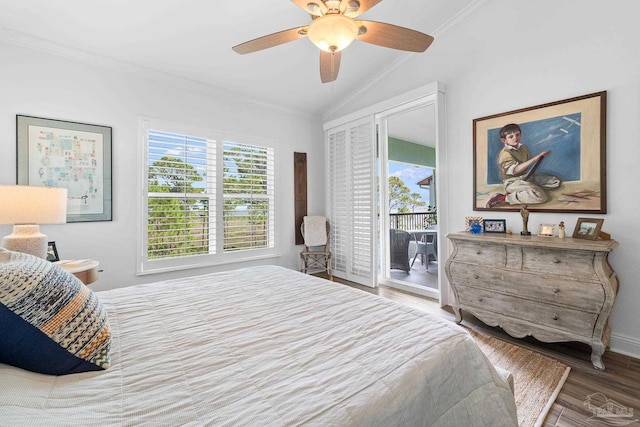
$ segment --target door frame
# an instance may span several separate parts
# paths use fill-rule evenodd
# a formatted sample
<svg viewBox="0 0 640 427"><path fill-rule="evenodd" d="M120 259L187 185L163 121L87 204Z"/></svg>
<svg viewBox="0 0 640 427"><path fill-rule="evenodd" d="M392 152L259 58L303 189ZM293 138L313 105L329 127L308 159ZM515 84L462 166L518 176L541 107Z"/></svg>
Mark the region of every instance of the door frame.
<svg viewBox="0 0 640 427"><path fill-rule="evenodd" d="M441 284L440 277L443 273L442 262L438 266L438 286L437 290L391 278L390 261L390 223L388 219L390 214L388 185L382 185L388 182L389 175L388 170L389 161L388 144L388 121L401 114L434 105L433 112L435 125L437 118L437 111L436 99L428 96L389 109L375 115L375 122L378 132L377 146L378 158L378 186L380 218L378 226L379 234L379 243L380 265L378 279L378 283L383 284L417 294L440 300L440 288ZM438 171L436 167L435 188L436 202L438 199ZM434 129L436 146L436 166L437 166L438 137L436 129Z"/></svg>
<svg viewBox="0 0 640 427"><path fill-rule="evenodd" d="M449 228L448 214L449 210L449 196L444 184L448 181L447 159L446 128L445 114L446 110L445 97L445 86L437 81L385 100L331 121L324 123L323 128L325 132L329 129L366 116L373 116L377 121L377 117L384 117L390 110L399 111L404 108L413 108L417 105L435 103L436 159L436 169L439 179L436 179L436 204L438 211L438 260L446 259L449 252L449 243L445 238ZM440 290L439 301L441 306L449 305L453 298L448 281L444 274L438 274L438 285ZM379 236L381 235L378 222L374 220L374 231ZM376 149L375 132L372 142L372 150ZM377 259L377 254L374 249L374 259ZM373 285L377 287L377 280Z"/></svg>

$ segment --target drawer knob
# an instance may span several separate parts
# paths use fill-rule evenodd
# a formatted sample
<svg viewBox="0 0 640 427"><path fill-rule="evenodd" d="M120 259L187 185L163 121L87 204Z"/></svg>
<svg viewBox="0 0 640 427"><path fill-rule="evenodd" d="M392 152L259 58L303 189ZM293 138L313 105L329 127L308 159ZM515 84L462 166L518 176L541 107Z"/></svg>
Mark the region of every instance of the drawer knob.
<svg viewBox="0 0 640 427"><path fill-rule="evenodd" d="M560 292L560 289L558 288L554 288L553 291L554 294L556 294Z"/></svg>
<svg viewBox="0 0 640 427"><path fill-rule="evenodd" d="M555 264L557 264L561 262L561 260L559 259L554 259L553 262Z"/></svg>
<svg viewBox="0 0 640 427"><path fill-rule="evenodd" d="M554 315L553 318L553 320L558 320L559 318L559 316L558 315Z"/></svg>

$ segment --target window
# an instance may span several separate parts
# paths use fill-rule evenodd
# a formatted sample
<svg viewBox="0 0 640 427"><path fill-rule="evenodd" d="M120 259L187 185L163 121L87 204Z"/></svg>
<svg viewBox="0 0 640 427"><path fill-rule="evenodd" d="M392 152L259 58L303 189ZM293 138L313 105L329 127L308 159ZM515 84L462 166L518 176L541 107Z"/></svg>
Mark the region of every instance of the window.
<svg viewBox="0 0 640 427"><path fill-rule="evenodd" d="M249 137L231 137L222 132L196 128L154 119L142 118L141 125L145 150L142 245L140 252L139 273L154 272L230 262L237 262L275 254L275 142Z"/></svg>
<svg viewBox="0 0 640 427"><path fill-rule="evenodd" d="M224 251L231 251L268 247L272 245L273 227L273 179L273 150L263 147L234 143L225 141L223 145L224 168L223 181Z"/></svg>

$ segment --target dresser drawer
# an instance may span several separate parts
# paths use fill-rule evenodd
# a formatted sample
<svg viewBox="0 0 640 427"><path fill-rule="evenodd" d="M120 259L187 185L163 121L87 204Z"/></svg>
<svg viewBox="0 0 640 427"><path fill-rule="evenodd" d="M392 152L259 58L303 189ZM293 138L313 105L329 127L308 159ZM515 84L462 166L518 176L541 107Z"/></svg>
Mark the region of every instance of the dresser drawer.
<svg viewBox="0 0 640 427"><path fill-rule="evenodd" d="M456 261L463 263L476 264L485 267L505 267L507 256L507 251L506 246L502 245L488 244L460 241L457 242L458 251L455 257Z"/></svg>
<svg viewBox="0 0 640 427"><path fill-rule="evenodd" d="M519 272L497 268L491 269L474 268L466 264L460 264L454 261L450 266L451 279L455 289L462 286L502 293L539 302L540 304L551 303L594 313L600 313L606 298L602 284L591 282L580 282L561 277L538 274Z"/></svg>
<svg viewBox="0 0 640 427"><path fill-rule="evenodd" d="M594 253L587 251L570 250L560 251L551 249L536 247L522 247L522 271L543 272L550 277L555 275L574 278L576 280L596 282L600 281L594 269Z"/></svg>
<svg viewBox="0 0 640 427"><path fill-rule="evenodd" d="M529 321L532 325L532 331L536 329L536 325L549 327L585 337L592 337L595 324L598 318L598 314L548 304L544 304L516 297L473 288L459 287L458 294L460 308L464 309L468 307L469 311L473 312L473 307L521 320Z"/></svg>

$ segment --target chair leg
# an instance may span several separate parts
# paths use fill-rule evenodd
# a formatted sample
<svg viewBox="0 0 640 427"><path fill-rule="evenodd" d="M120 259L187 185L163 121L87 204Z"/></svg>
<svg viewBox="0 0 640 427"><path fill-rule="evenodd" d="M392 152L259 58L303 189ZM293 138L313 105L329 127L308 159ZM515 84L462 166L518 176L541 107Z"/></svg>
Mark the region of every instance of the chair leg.
<svg viewBox="0 0 640 427"><path fill-rule="evenodd" d="M325 269L328 275L329 279L329 280L333 281L333 277L331 272L330 263L330 255L325 257Z"/></svg>
<svg viewBox="0 0 640 427"><path fill-rule="evenodd" d="M416 254L415 254L410 267L412 268L418 255L420 255L417 251Z"/></svg>

